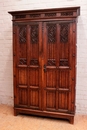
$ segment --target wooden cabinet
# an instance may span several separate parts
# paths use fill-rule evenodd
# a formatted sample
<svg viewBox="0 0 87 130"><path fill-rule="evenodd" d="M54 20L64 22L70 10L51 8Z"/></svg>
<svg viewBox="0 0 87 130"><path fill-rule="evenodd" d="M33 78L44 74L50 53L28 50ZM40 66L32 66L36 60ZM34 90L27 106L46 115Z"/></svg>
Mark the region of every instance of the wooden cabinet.
<svg viewBox="0 0 87 130"><path fill-rule="evenodd" d="M70 7L70 8L48 9L43 10L39 10L19 11L9 12L13 17L12 22L13 20L13 69L14 75L13 73L14 81L14 114L16 115L20 113L24 113L36 115L52 117L68 119L72 124L74 122L75 106L75 95L76 73L76 32L77 16L79 16L80 12L80 7Z"/></svg>

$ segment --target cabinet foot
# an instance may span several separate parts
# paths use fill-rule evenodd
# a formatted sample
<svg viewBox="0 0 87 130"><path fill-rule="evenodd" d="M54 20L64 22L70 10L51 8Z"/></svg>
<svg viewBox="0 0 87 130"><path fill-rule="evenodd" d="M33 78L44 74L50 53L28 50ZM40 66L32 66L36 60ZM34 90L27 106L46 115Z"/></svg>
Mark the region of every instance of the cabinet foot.
<svg viewBox="0 0 87 130"><path fill-rule="evenodd" d="M69 122L71 123L69 124L74 124L74 117L70 117Z"/></svg>
<svg viewBox="0 0 87 130"><path fill-rule="evenodd" d="M19 113L17 110L14 110L14 116L17 116Z"/></svg>

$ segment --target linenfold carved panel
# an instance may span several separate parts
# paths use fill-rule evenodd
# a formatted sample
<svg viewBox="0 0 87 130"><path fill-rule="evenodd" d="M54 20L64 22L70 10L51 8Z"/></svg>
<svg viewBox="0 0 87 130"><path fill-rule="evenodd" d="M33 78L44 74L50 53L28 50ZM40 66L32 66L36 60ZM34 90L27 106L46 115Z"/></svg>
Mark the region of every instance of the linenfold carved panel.
<svg viewBox="0 0 87 130"><path fill-rule="evenodd" d="M56 64L56 63L55 59L48 59L47 64L49 66L55 66Z"/></svg>
<svg viewBox="0 0 87 130"><path fill-rule="evenodd" d="M38 65L38 60L37 59L34 59L30 60L30 65Z"/></svg>
<svg viewBox="0 0 87 130"><path fill-rule="evenodd" d="M69 29L69 24L67 23L61 23L60 26L60 42L63 43L67 43L68 41Z"/></svg>
<svg viewBox="0 0 87 130"><path fill-rule="evenodd" d="M19 27L19 43L26 43L26 39L27 35L26 31L27 29L25 25L23 26L24 25L20 26Z"/></svg>
<svg viewBox="0 0 87 130"><path fill-rule="evenodd" d="M26 58L20 58L19 60L19 64L22 65L26 65L27 63L27 62Z"/></svg>
<svg viewBox="0 0 87 130"><path fill-rule="evenodd" d="M48 43L55 43L56 41L56 24L47 24L47 28L48 36Z"/></svg>
<svg viewBox="0 0 87 130"><path fill-rule="evenodd" d="M32 45L33 44L38 43L39 39L39 30L38 25L31 25L31 33L30 36Z"/></svg>

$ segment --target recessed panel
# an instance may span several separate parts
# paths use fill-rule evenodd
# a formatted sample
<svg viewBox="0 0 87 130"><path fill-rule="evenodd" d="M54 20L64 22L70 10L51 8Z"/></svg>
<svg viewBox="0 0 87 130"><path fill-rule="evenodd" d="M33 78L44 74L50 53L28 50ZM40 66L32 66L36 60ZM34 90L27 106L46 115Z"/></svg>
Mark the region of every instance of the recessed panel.
<svg viewBox="0 0 87 130"><path fill-rule="evenodd" d="M30 69L29 72L29 82L30 86L39 86L39 70L35 69Z"/></svg>
<svg viewBox="0 0 87 130"><path fill-rule="evenodd" d="M56 79L57 81L56 74L56 70L48 70L46 73L47 77L46 75L46 81L47 79L46 83L46 87L56 87Z"/></svg>
<svg viewBox="0 0 87 130"><path fill-rule="evenodd" d="M18 97L19 101L19 105L28 105L28 93L27 89L23 88L18 88L19 92L18 90L18 95L19 99Z"/></svg>
<svg viewBox="0 0 87 130"><path fill-rule="evenodd" d="M58 100L59 98L58 105L58 109L68 110L66 109L68 109L69 99L69 94L66 92L59 92Z"/></svg>
<svg viewBox="0 0 87 130"><path fill-rule="evenodd" d="M69 88L69 84L70 80L69 82L69 77L70 73L69 75L69 70L60 70L59 73L59 78L58 83L59 81L59 87L62 88Z"/></svg>
<svg viewBox="0 0 87 130"><path fill-rule="evenodd" d="M51 92L53 91L47 91L46 94L46 108L51 108L55 109L56 105L56 95L55 91Z"/></svg>
<svg viewBox="0 0 87 130"><path fill-rule="evenodd" d="M34 89L30 89L30 107L35 106L35 107L39 107L39 92L36 88L36 90Z"/></svg>
<svg viewBox="0 0 87 130"><path fill-rule="evenodd" d="M18 73L19 85L23 84L24 85L28 84L27 83L27 69L25 68L20 68L18 71Z"/></svg>

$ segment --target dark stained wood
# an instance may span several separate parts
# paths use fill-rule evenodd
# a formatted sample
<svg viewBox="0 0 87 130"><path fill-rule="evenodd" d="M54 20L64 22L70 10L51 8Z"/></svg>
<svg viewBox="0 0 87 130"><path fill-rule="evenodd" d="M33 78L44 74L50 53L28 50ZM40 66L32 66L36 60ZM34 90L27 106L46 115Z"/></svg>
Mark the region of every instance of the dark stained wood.
<svg viewBox="0 0 87 130"><path fill-rule="evenodd" d="M77 18L80 14L80 7L67 7L69 8L50 9L40 10L18 11L9 12L13 17L13 63L14 91L14 115L18 115L20 113L30 114L59 118L68 119L72 125L74 123L75 105L75 98L76 76L76 34Z"/></svg>

